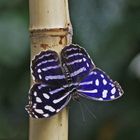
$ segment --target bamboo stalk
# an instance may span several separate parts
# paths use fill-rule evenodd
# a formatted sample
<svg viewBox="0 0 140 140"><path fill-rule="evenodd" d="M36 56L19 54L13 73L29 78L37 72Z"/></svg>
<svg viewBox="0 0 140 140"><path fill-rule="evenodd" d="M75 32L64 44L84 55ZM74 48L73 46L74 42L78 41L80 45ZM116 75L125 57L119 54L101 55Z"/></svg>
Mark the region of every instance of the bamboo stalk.
<svg viewBox="0 0 140 140"><path fill-rule="evenodd" d="M56 52L60 53L61 49L67 44L71 43L72 29L69 16L68 4L68 0L29 0L30 14L30 26L31 48L31 59L38 53L43 50L51 49L56 51ZM29 136L29 140L68 140L68 112L66 108L65 109L56 115L50 118L40 119L36 119L30 118ZM31 84L33 84L33 82L31 79Z"/></svg>

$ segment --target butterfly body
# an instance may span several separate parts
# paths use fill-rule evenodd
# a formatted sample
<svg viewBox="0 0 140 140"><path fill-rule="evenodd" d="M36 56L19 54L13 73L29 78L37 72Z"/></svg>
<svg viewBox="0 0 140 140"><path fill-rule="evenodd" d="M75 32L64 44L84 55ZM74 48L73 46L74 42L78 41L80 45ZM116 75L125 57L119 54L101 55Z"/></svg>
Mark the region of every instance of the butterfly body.
<svg viewBox="0 0 140 140"><path fill-rule="evenodd" d="M107 74L95 66L93 62L86 51L81 47L77 45L71 44L63 48L59 58L57 53L51 50L43 51L40 54L36 55L32 62L31 71L32 69L32 76L34 77L35 81L29 92L29 104L26 108L30 116L36 118L45 118L50 117L54 115L63 109L69 102L71 98L75 100L79 100L79 95L88 99L100 101L109 101L114 100L122 96L123 92L120 86L117 82L113 82Z"/></svg>

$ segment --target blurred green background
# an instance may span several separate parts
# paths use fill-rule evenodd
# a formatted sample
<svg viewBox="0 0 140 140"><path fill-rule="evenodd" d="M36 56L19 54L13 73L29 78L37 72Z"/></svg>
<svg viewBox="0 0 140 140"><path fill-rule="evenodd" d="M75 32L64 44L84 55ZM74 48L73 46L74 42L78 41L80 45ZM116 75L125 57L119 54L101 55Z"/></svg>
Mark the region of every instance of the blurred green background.
<svg viewBox="0 0 140 140"><path fill-rule="evenodd" d="M118 81L122 86L125 92L124 97L112 102L102 102L90 101L83 99L81 101L81 107L77 102L73 102L70 107L69 140L125 140L140 140L140 1L138 0L69 0L70 13L74 31L73 42L77 43L86 48L96 64L99 67L105 71L114 79ZM14 0L9 2L9 0L0 0L0 140L28 140L28 116L24 109L27 102L27 97L29 86L30 77L29 64L30 51L28 27L29 18L28 13L28 0Z"/></svg>

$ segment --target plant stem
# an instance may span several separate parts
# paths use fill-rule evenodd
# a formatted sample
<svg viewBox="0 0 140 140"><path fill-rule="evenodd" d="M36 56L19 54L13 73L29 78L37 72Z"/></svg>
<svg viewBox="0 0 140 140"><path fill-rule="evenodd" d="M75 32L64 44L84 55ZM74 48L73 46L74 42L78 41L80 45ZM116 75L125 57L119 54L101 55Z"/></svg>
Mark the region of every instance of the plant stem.
<svg viewBox="0 0 140 140"><path fill-rule="evenodd" d="M54 50L59 53L64 46L71 43L72 33L72 29L69 16L68 4L68 0L29 0L30 14L30 27L31 47L31 59L38 53L43 50L51 49ZM29 140L68 140L68 112L66 108L65 109L53 117L41 119L36 119L30 118L29 136ZM33 80L31 78L31 84L33 84Z"/></svg>

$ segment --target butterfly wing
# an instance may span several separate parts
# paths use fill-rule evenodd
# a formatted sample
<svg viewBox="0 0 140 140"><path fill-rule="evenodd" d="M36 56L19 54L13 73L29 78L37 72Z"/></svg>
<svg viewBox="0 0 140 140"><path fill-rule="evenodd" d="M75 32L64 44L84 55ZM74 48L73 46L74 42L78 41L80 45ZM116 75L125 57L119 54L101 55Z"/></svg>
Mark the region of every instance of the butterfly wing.
<svg viewBox="0 0 140 140"><path fill-rule="evenodd" d="M105 74L106 73L101 70L97 68L94 69L94 70L90 72L88 76L86 77L80 82L78 88L77 86L77 91L79 95L83 96L90 99L104 101L110 101L118 98L122 96L123 95L123 91L120 86L117 82L113 82L109 77L109 76Z"/></svg>
<svg viewBox="0 0 140 140"><path fill-rule="evenodd" d="M66 70L67 68L68 70L68 71L72 80L73 83L80 82L83 78L84 77L96 66L94 64L85 50L79 46L77 45L71 44L68 46L64 47L61 53L62 63Z"/></svg>
<svg viewBox="0 0 140 140"><path fill-rule="evenodd" d="M63 109L68 103L71 98L71 92L67 90L69 89L67 88L59 87L61 88L45 85L47 84L34 84L32 88L30 89L29 96L29 105L26 106L26 109L30 116L30 117L37 118L45 118L50 117L54 115Z"/></svg>
<svg viewBox="0 0 140 140"><path fill-rule="evenodd" d="M45 83L52 85L65 85L66 83L65 76L62 71L62 67L61 67L58 55L55 51L49 50L45 51L43 51L39 54L35 56L36 57L32 60L31 71L32 69L32 74L36 82L40 82Z"/></svg>

